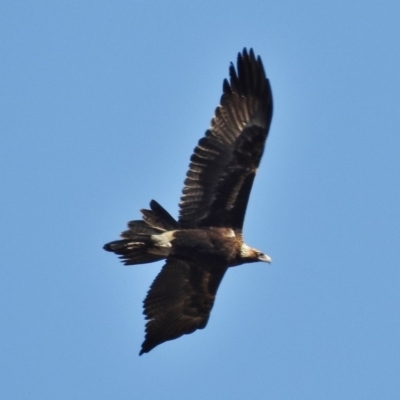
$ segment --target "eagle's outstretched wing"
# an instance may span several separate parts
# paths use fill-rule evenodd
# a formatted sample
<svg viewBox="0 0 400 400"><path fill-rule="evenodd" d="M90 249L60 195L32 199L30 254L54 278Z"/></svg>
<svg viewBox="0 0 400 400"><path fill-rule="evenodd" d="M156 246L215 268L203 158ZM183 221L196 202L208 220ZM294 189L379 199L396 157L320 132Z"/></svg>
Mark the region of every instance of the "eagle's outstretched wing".
<svg viewBox="0 0 400 400"><path fill-rule="evenodd" d="M175 339L185 334L189 334L205 327L208 321L218 287L227 269L219 263L208 262L207 264L170 257L153 283L144 302L144 313L147 319L145 340L142 345L140 355L148 352L158 345L166 341Z"/></svg>
<svg viewBox="0 0 400 400"><path fill-rule="evenodd" d="M192 155L181 198L179 224L184 228L204 227L209 226L230 227L236 229L242 229L246 209L253 181L262 156L272 116L273 101L270 85L265 73L260 57L256 58L252 49L248 53L246 49L238 55L237 72L232 63L230 67L230 83L226 79L223 84L223 93L219 106L216 110L210 128L199 142Z"/></svg>

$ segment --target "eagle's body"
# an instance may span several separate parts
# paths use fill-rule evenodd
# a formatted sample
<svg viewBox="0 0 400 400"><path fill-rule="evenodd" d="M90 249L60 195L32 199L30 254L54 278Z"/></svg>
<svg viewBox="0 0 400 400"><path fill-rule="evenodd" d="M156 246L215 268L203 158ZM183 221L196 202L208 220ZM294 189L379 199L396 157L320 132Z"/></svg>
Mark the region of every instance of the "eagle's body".
<svg viewBox="0 0 400 400"><path fill-rule="evenodd" d="M164 342L206 327L219 284L228 268L245 263L260 261L271 262L270 257L245 244L242 237L242 229L247 204L255 174L261 159L272 116L272 94L260 57L256 59L252 50L248 54L245 49L238 57L238 72L230 65L230 84L225 79L220 105L217 109L210 128L199 142L192 155L181 199L179 220L177 221L153 199L150 204L150 210L141 210L144 219L128 222L128 230L121 234L123 239L105 244L104 249L120 255L126 265L142 264L166 259L166 263L152 285L144 302L144 313L147 319L146 336L140 355Z"/></svg>

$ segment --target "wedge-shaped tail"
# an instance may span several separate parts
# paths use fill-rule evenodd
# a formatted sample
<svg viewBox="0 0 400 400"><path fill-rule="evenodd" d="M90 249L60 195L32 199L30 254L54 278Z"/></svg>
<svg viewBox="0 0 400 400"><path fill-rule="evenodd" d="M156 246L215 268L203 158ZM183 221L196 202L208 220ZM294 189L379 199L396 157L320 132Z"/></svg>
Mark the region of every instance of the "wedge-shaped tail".
<svg viewBox="0 0 400 400"><path fill-rule="evenodd" d="M103 246L104 250L112 252L120 256L125 265L134 265L154 262L164 259L166 255L162 255L152 239L152 235L158 235L164 232L179 229L179 225L177 221L159 204L153 199L150 204L150 210L142 209L143 220L135 220L128 223L128 230L121 233L122 240L113 241Z"/></svg>

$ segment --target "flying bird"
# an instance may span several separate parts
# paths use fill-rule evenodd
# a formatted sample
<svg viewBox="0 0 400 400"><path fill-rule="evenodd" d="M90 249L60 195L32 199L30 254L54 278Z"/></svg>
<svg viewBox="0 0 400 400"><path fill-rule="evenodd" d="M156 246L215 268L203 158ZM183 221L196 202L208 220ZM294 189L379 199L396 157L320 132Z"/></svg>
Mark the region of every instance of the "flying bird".
<svg viewBox="0 0 400 400"><path fill-rule="evenodd" d="M143 264L166 259L165 264L151 286L144 301L144 313L146 320L145 338L139 355L147 353L160 344L204 328L207 324L219 285L229 267L260 261L271 263L270 256L244 243L242 231L246 209L254 178L262 156L272 117L273 103L271 89L260 57L255 57L253 50L244 49L237 57L237 68L231 63L229 70L230 80L223 80L223 94L209 128L200 140L191 157L181 197L179 217L176 221L157 201L151 200L149 209L141 209L142 220L129 221L127 230L121 233L122 239L105 244L104 249L119 255L125 265Z"/></svg>

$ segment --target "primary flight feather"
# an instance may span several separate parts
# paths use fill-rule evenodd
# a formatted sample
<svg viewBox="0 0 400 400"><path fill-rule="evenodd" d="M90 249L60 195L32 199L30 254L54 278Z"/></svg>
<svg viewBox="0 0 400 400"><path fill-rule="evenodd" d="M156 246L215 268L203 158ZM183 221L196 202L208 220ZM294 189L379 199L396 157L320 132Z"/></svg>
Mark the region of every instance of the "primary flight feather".
<svg viewBox="0 0 400 400"><path fill-rule="evenodd" d="M118 254L126 265L134 265L166 259L166 263L152 284L144 302L144 313L147 319L145 339L139 355L148 352L161 343L204 328L207 324L219 284L228 268L245 263L260 261L271 262L270 257L245 244L241 235L246 209L254 178L262 156L272 117L273 103L271 89L260 58L255 56L253 50L244 50L237 57L237 70L232 63L229 70L230 79L223 82L223 93L210 127L195 149L191 158L181 198L178 222L160 205L152 199L149 210L141 210L143 219L129 222L128 229L121 234L122 239L105 244L104 249Z"/></svg>

